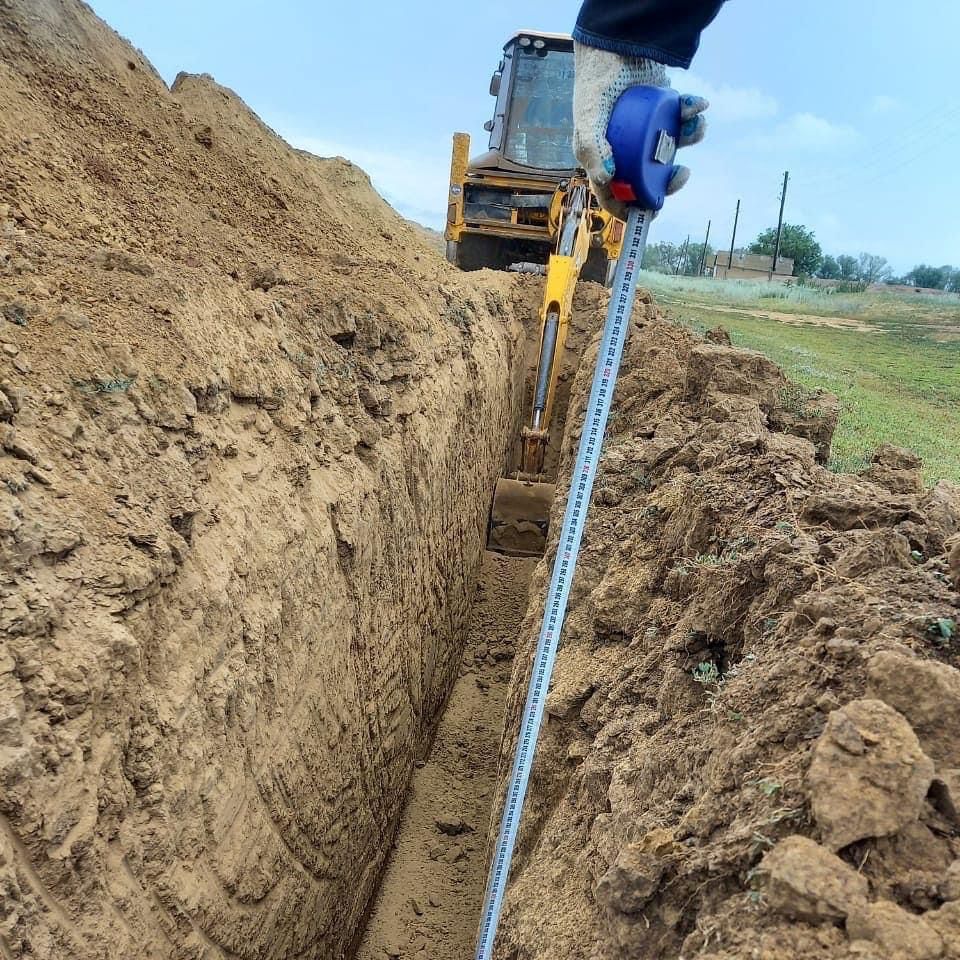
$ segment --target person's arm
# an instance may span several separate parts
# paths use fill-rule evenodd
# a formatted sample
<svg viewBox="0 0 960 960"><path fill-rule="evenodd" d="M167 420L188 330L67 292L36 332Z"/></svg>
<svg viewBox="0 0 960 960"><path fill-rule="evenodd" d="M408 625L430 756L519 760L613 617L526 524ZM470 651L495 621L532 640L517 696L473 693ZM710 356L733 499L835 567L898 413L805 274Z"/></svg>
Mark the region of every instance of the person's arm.
<svg viewBox="0 0 960 960"><path fill-rule="evenodd" d="M725 0L584 0L573 36L575 59L574 107L574 149L577 157L602 205L614 215L625 219L625 207L612 196L609 185L615 174L615 166L606 131L614 104L626 88L637 85L669 87L665 66L688 67L697 48L702 29L713 20ZM685 94L681 99L682 128L678 146L687 146L704 138L706 99ZM676 166L666 192L673 193L685 184L690 174L685 166Z"/></svg>
<svg viewBox="0 0 960 960"><path fill-rule="evenodd" d="M625 56L647 58L668 66L688 68L699 44L700 34L719 12L724 0L584 0L573 35L579 43Z"/></svg>

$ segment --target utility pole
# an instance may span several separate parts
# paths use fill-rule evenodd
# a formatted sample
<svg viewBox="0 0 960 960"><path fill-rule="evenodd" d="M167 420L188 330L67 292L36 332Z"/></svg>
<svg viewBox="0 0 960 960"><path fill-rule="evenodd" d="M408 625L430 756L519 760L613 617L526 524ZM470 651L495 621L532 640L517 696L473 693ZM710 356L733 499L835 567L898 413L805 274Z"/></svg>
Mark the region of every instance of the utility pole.
<svg viewBox="0 0 960 960"><path fill-rule="evenodd" d="M741 199L737 200L732 236L728 260L728 270L732 268L732 263L734 251L738 222Z"/></svg>
<svg viewBox="0 0 960 960"><path fill-rule="evenodd" d="M780 201L780 207L778 225L775 244L775 248L772 265L771 279L776 272L779 256L782 233L783 220L785 201L789 177L789 171L785 171L781 196Z"/></svg>
<svg viewBox="0 0 960 960"><path fill-rule="evenodd" d="M709 241L710 232L712 221L708 220L705 240L701 251L701 255L698 270L698 276L703 276L707 246Z"/></svg>
<svg viewBox="0 0 960 960"><path fill-rule="evenodd" d="M690 238L688 234L687 237L682 248L675 271L675 275L678 275L681 271L681 267L686 265L686 256Z"/></svg>

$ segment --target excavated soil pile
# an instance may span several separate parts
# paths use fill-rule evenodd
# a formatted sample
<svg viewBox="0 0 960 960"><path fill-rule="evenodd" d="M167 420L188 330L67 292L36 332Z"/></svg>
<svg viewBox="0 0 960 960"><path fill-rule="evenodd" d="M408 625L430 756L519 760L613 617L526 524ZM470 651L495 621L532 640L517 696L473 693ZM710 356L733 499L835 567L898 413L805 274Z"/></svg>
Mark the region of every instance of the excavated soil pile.
<svg viewBox="0 0 960 960"><path fill-rule="evenodd" d="M469 588L479 560L489 492L508 455L523 385L523 333L514 315L528 312L536 290L508 277L464 278L443 262L429 240L392 212L353 165L293 151L209 77L181 76L170 91L143 58L74 0L0 0L0 630L0 956L20 958L337 957L352 939L382 870L416 758L424 754L459 666Z"/></svg>
<svg viewBox="0 0 960 960"><path fill-rule="evenodd" d="M960 957L960 611L960 490L945 482L924 491L916 457L890 447L880 451L864 476L837 476L823 467L837 410L830 397L807 396L761 355L733 348L720 330L703 341L660 320L637 325L630 340L551 692L497 957L584 960L623 958L920 958ZM507 714L514 731L527 679L548 566L538 568ZM579 425L570 419L561 472L561 490L568 477ZM592 357L588 355L576 382L574 411L582 411Z"/></svg>

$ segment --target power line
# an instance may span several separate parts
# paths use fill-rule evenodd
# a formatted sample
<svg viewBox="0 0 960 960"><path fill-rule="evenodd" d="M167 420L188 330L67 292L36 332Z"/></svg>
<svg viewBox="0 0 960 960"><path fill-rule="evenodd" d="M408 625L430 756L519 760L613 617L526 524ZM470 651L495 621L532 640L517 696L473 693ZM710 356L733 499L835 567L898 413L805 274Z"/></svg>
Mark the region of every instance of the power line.
<svg viewBox="0 0 960 960"><path fill-rule="evenodd" d="M890 134L875 141L864 144L859 156L863 159L850 161L851 168L855 167L859 168L872 163L881 162L904 148L909 149L915 141L912 134L920 130L928 130L931 122L935 117L948 118L960 112L960 104L945 109L941 106L936 106L909 122L900 126ZM817 181L837 175L837 168L825 171L811 179ZM896 144L892 151L884 150L890 144Z"/></svg>
<svg viewBox="0 0 960 960"><path fill-rule="evenodd" d="M865 179L858 179L857 187L861 188L878 182L890 175L902 169L910 164L920 160L928 155L929 151L927 146L915 153L903 159L898 163ZM829 199L848 189L847 184L839 183L819 195L819 199ZM960 135L960 126L948 135L938 139L940 144L948 142Z"/></svg>
<svg viewBox="0 0 960 960"><path fill-rule="evenodd" d="M895 135L867 145L865 149L870 155L861 161L851 161L844 167L832 169L808 178L800 177L797 182L802 187L813 187L840 181L846 181L851 177L859 176L893 160L900 160L916 146L917 140L911 134L914 128L928 128L930 120L937 116L942 126L943 121L960 117L960 103L947 110L936 108L920 121L906 126ZM897 146L891 150L883 150L884 145L897 141ZM924 136L924 141L929 145L929 138ZM937 141L942 142L943 137L939 137Z"/></svg>

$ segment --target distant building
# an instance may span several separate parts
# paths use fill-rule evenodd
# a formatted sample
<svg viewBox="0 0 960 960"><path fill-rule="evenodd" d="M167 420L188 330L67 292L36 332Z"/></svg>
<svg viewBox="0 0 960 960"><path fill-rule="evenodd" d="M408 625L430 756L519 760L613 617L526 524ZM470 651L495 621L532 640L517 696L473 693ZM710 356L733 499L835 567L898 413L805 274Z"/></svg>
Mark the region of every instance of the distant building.
<svg viewBox="0 0 960 960"><path fill-rule="evenodd" d="M769 280L784 282L793 279L794 260L783 257L778 257L776 274L772 274L773 260L772 256L756 254L735 254L731 264L728 268L729 252L714 254L707 262L707 272L718 279L742 279Z"/></svg>

